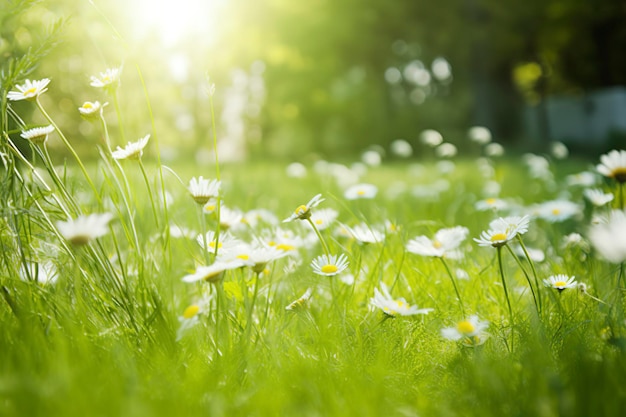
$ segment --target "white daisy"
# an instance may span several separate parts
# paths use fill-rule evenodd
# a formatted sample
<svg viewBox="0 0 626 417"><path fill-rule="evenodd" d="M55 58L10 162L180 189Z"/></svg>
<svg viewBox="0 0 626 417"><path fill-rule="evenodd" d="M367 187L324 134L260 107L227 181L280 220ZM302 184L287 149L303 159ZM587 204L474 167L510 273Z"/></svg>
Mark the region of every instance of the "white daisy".
<svg viewBox="0 0 626 417"><path fill-rule="evenodd" d="M372 227L364 223L362 223L353 227L344 226L355 240L361 244L378 243L384 241L385 237L384 233L377 228L376 227Z"/></svg>
<svg viewBox="0 0 626 417"><path fill-rule="evenodd" d="M596 185L598 179L596 174L588 171L584 171L579 173L566 176L565 181L570 186L574 186L591 187Z"/></svg>
<svg viewBox="0 0 626 417"><path fill-rule="evenodd" d="M199 316L208 311L212 300L212 295L207 295L198 301L187 306L183 312L178 318L180 324L177 333L176 341L181 340L185 333L195 326L199 323Z"/></svg>
<svg viewBox="0 0 626 417"><path fill-rule="evenodd" d="M496 197L492 197L477 201L474 206L476 210L481 211L486 211L490 210L497 211L508 209L509 205L506 201Z"/></svg>
<svg viewBox="0 0 626 417"><path fill-rule="evenodd" d="M295 311L304 308L309 302L311 298L313 292L312 288L308 288L304 294L299 298L292 302L287 306L285 308L286 310L291 311Z"/></svg>
<svg viewBox="0 0 626 417"><path fill-rule="evenodd" d="M403 316L407 316L419 314L427 314L434 310L431 308L426 308L420 309L415 305L411 305L403 298L394 299L390 294L386 285L382 281L380 284L380 292L376 287L374 290L374 297L370 299L370 304L374 307L381 309L386 315L393 317L398 315Z"/></svg>
<svg viewBox="0 0 626 417"><path fill-rule="evenodd" d="M528 255L533 262L543 262L545 259L545 253L540 249L526 247L526 251L528 252ZM515 254L520 258L524 258L526 255L521 245L514 245L512 249Z"/></svg>
<svg viewBox="0 0 626 417"><path fill-rule="evenodd" d="M482 344L488 335L484 332L489 326L489 322L487 321L480 320L477 315L473 315L465 320L459 322L453 327L445 328L440 331L443 337L450 340L457 341L462 339L472 345Z"/></svg>
<svg viewBox="0 0 626 417"><path fill-rule="evenodd" d="M102 110L108 103L102 104L98 101L93 102L85 101L82 106L78 108L79 112L82 116L86 118L90 118L97 117L101 115Z"/></svg>
<svg viewBox="0 0 626 417"><path fill-rule="evenodd" d="M56 223L59 233L68 241L77 246L81 246L87 244L92 240L102 236L108 233L108 224L114 216L108 212L103 214L93 214L86 216L82 215L75 219L70 219L67 221L60 221Z"/></svg>
<svg viewBox="0 0 626 417"><path fill-rule="evenodd" d="M553 200L542 203L534 207L533 211L536 215L536 216L552 223L565 221L573 217L577 217L582 214L581 207L576 203L566 200L561 199L559 200Z"/></svg>
<svg viewBox="0 0 626 417"><path fill-rule="evenodd" d="M217 198L219 195L219 191L221 186L221 182L217 180L213 180L205 179L201 176L197 178L194 177L190 180L188 188L189 191L194 200L199 204L205 205L212 198Z"/></svg>
<svg viewBox="0 0 626 417"><path fill-rule="evenodd" d="M219 221L221 229L235 229L239 226L243 225L242 221L243 219L243 212L237 209L231 209L225 206L221 206L220 211Z"/></svg>
<svg viewBox="0 0 626 417"><path fill-rule="evenodd" d="M307 171L306 167L302 164L298 162L294 162L290 164L289 164L286 169L286 175L291 178L302 178L306 177L307 173Z"/></svg>
<svg viewBox="0 0 626 417"><path fill-rule="evenodd" d="M215 232L209 231L203 236L201 233L196 239L199 245L203 248L205 248L205 241L206 243L206 249L210 252L214 252L217 244L218 255L229 251L233 248L241 243L238 239L228 232L220 233L219 237L219 241L220 242L216 243L216 237Z"/></svg>
<svg viewBox="0 0 626 417"><path fill-rule="evenodd" d="M54 284L58 278L58 271L52 262L47 262L35 263L27 262L26 264L22 264L20 271L20 276L24 281L33 280L43 285Z"/></svg>
<svg viewBox="0 0 626 417"><path fill-rule="evenodd" d="M448 157L453 157L457 155L458 151L457 147L455 145L445 142L447 143L443 143L436 147L435 152L436 155L441 158Z"/></svg>
<svg viewBox="0 0 626 417"><path fill-rule="evenodd" d="M557 159L564 159L568 157L569 155L569 150L565 144L557 141L558 142L553 142L551 145L551 154Z"/></svg>
<svg viewBox="0 0 626 417"><path fill-rule="evenodd" d="M395 155L402 158L406 158L410 157L413 153L413 149L410 143L403 139L395 139L390 145L391 152Z"/></svg>
<svg viewBox="0 0 626 417"><path fill-rule="evenodd" d="M222 278L225 271L239 268L245 265L243 261L239 260L232 260L227 262L221 261L217 261L209 266L198 266L193 274L185 275L182 279L183 282L190 283L201 281L205 281L213 283L217 282Z"/></svg>
<svg viewBox="0 0 626 417"><path fill-rule="evenodd" d="M256 239L260 246L264 246L273 247L288 254L297 256L298 254L297 250L305 245L304 239L300 236L296 235L293 231L279 228L274 228L276 229L262 231L260 235L256 237Z"/></svg>
<svg viewBox="0 0 626 417"><path fill-rule="evenodd" d="M329 227L337 218L339 214L337 210L330 208L326 208L317 210L311 214L311 220L318 230L323 230Z"/></svg>
<svg viewBox="0 0 626 417"><path fill-rule="evenodd" d="M517 216L511 216L503 218L499 218L491 222L488 230L482 232L480 238L473 238L480 246L502 247L519 234L523 234L527 232L529 223L529 217L525 216L521 217Z"/></svg>
<svg viewBox="0 0 626 417"><path fill-rule="evenodd" d="M606 177L614 179L620 183L626 182L626 151L622 150L613 150L606 154L602 155L600 158L601 163L596 168L598 172Z"/></svg>
<svg viewBox="0 0 626 417"><path fill-rule="evenodd" d="M244 214L243 222L254 228L260 223L273 226L278 224L279 220L275 214L269 210L265 209L254 209L249 211Z"/></svg>
<svg viewBox="0 0 626 417"><path fill-rule="evenodd" d="M349 200L362 199L371 199L375 197L379 189L373 184L361 183L352 186L345 190L344 197Z"/></svg>
<svg viewBox="0 0 626 417"><path fill-rule="evenodd" d="M503 155L505 151L503 146L501 144L493 142L486 145L484 148L485 155L489 156L490 157L498 157Z"/></svg>
<svg viewBox="0 0 626 417"><path fill-rule="evenodd" d="M564 289L577 287L578 284L574 276L570 276L562 274L553 275L543 280L545 286L555 289L559 290L559 292L563 291Z"/></svg>
<svg viewBox="0 0 626 417"><path fill-rule="evenodd" d="M118 146L116 150L112 152L112 157L117 160L126 159L137 159L141 158L144 149L148 142L150 138L150 133L142 138L135 142L129 142L124 149Z"/></svg>
<svg viewBox="0 0 626 417"><path fill-rule="evenodd" d="M440 229L435 235L432 240L424 235L416 237L407 243L406 248L409 252L423 256L440 257L452 255L453 258L457 257L455 252L468 235L469 231L466 227L456 226L456 227Z"/></svg>
<svg viewBox="0 0 626 417"><path fill-rule="evenodd" d="M324 201L321 194L317 194L305 205L301 205L296 208L291 216L283 220L283 222L290 222L297 219L304 220L311 218L311 209L318 206L322 202Z"/></svg>
<svg viewBox="0 0 626 417"><path fill-rule="evenodd" d="M99 76L91 76L90 79L91 81L90 86L98 88L114 88L118 85L120 77L120 68L110 68L99 74Z"/></svg>
<svg viewBox="0 0 626 417"><path fill-rule="evenodd" d="M621 210L613 210L610 215L609 219L607 223L600 223L592 225L589 231L589 240L600 256L612 263L621 263L626 261L626 213Z"/></svg>
<svg viewBox="0 0 626 417"><path fill-rule="evenodd" d="M47 86L51 80L47 78L43 78L45 79L31 81L27 79L23 85L18 85L14 86L20 91L11 91L7 94L7 98L12 101L27 100L31 101L35 99L47 91Z"/></svg>
<svg viewBox="0 0 626 417"><path fill-rule="evenodd" d="M323 254L312 260L311 265L313 272L319 275L332 276L336 275L342 272L347 268L349 263L345 254L338 255L330 255L330 256Z"/></svg>
<svg viewBox="0 0 626 417"><path fill-rule="evenodd" d="M44 144L47 140L50 133L54 132L55 128L51 125L47 125L49 126L33 128L22 132L20 136L25 139L29 140L34 144L40 145Z"/></svg>
<svg viewBox="0 0 626 417"><path fill-rule="evenodd" d="M595 189L592 188L583 190L583 194L594 206L599 207L603 206L610 202L614 200L614 196L611 192L606 194L600 189Z"/></svg>

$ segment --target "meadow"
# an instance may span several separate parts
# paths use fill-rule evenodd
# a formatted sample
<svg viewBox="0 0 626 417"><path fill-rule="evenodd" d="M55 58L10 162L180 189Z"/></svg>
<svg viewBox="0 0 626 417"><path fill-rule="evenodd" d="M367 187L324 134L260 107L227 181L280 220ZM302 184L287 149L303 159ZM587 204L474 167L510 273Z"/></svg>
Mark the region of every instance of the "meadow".
<svg viewBox="0 0 626 417"><path fill-rule="evenodd" d="M9 118L21 125L18 131L3 130L0 332L0 416L158 416L162 415L399 416L557 416L619 415L626 405L623 377L626 373L623 265L626 255L623 184L626 170L626 151L615 150L595 160L569 159L562 146L554 155L511 154L493 143L486 130L474 129L463 156L431 131L423 135L424 155L410 157L406 143L389 150L371 149L352 160L332 161L309 157L306 163L274 161L220 164L215 123L205 145L213 157L212 163L162 162L157 131L127 142L123 126L111 133L107 121L120 116L115 103L85 102L76 112L98 127L101 139L87 155L77 150L39 98L55 85L44 78L16 84L7 95ZM120 70L112 68L92 78L91 86L114 96ZM19 100L33 106L47 124L34 127L10 106ZM52 140L64 148L66 154L48 152ZM25 157L16 142L29 146L32 157Z"/></svg>

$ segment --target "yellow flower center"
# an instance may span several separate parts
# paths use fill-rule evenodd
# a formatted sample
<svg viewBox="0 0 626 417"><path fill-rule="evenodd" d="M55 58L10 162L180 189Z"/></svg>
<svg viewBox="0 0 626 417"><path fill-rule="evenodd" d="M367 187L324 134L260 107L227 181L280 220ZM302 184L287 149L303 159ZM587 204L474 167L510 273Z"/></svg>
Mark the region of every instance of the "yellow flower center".
<svg viewBox="0 0 626 417"><path fill-rule="evenodd" d="M318 225L322 225L323 224L323 220L322 219L318 219L314 222Z"/></svg>
<svg viewBox="0 0 626 417"><path fill-rule="evenodd" d="M37 90L36 87L31 87L31 88L24 91L23 94L26 97L30 96L35 95Z"/></svg>
<svg viewBox="0 0 626 417"><path fill-rule="evenodd" d="M443 246L441 242L437 240L433 241L433 247L437 249L441 248Z"/></svg>
<svg viewBox="0 0 626 417"><path fill-rule="evenodd" d="M503 241L507 239L507 235L504 233L497 233L493 235L490 237L491 242Z"/></svg>
<svg viewBox="0 0 626 417"><path fill-rule="evenodd" d="M284 244L280 244L276 245L276 249L282 250L285 251L289 251L295 249L295 247L291 245L286 244L282 243Z"/></svg>
<svg viewBox="0 0 626 417"><path fill-rule="evenodd" d="M82 107L87 110L94 108L93 104L89 102L85 102L87 103L84 103Z"/></svg>
<svg viewBox="0 0 626 417"><path fill-rule="evenodd" d="M241 254L236 256L238 259L247 260L249 259L249 255L245 254Z"/></svg>
<svg viewBox="0 0 626 417"><path fill-rule="evenodd" d="M493 205L495 204L497 200L494 198L489 198L485 200L488 205Z"/></svg>
<svg viewBox="0 0 626 417"><path fill-rule="evenodd" d="M626 167L619 167L615 169L611 172L611 176L619 182L622 183L626 182Z"/></svg>
<svg viewBox="0 0 626 417"><path fill-rule="evenodd" d="M216 245L215 241L211 241L210 243L209 241L209 247L210 247L214 249ZM222 247L222 243L221 242L217 244L218 248L221 248Z"/></svg>
<svg viewBox="0 0 626 417"><path fill-rule="evenodd" d="M357 193L357 195L361 195L359 196L365 195L365 191L363 190L358 190Z"/></svg>
<svg viewBox="0 0 626 417"><path fill-rule="evenodd" d="M190 319L197 315L200 309L200 307L199 306L194 304L189 306L185 309L183 313L183 317L186 319Z"/></svg>
<svg viewBox="0 0 626 417"><path fill-rule="evenodd" d="M561 211L561 210L557 208L553 208L555 209L552 209L552 214L555 215L559 215Z"/></svg>
<svg viewBox="0 0 626 417"><path fill-rule="evenodd" d="M324 273L333 273L337 272L338 269L336 265L331 264L327 264L322 267L321 270Z"/></svg>
<svg viewBox="0 0 626 417"><path fill-rule="evenodd" d="M308 207L305 205L301 205L295 209L295 214L300 215L304 213L308 210Z"/></svg>
<svg viewBox="0 0 626 417"><path fill-rule="evenodd" d="M457 329L460 333L465 334L470 334L474 332L475 330L475 326L471 323L468 321L462 321L457 324Z"/></svg>
<svg viewBox="0 0 626 417"><path fill-rule="evenodd" d="M560 287L564 287L568 284L564 281L556 281L558 282L554 282L553 286L558 288Z"/></svg>
<svg viewBox="0 0 626 417"><path fill-rule="evenodd" d="M408 305L407 304L400 300L397 300L395 301L398 307L401 308L403 308Z"/></svg>

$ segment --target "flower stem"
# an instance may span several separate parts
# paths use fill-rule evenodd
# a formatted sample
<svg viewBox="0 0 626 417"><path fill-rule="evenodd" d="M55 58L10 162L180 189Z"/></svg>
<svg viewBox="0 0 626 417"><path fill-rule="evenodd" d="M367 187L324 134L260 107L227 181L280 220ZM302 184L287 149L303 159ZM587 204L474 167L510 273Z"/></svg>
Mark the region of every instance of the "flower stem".
<svg viewBox="0 0 626 417"><path fill-rule="evenodd" d="M148 194L151 204L156 226L159 228L159 224L158 215L151 188L150 183L148 179L146 171L142 161L140 157L138 160L140 168L147 188Z"/></svg>
<svg viewBox="0 0 626 417"><path fill-rule="evenodd" d="M210 105L211 121L213 136L213 145L215 157L216 177L217 181L221 181L219 165L218 149L217 144L217 138L214 108L212 87L209 87L209 95ZM221 201L220 196L218 195L216 203L216 209L217 223L215 235L215 251L214 256L217 257L218 248L219 244L220 232Z"/></svg>
<svg viewBox="0 0 626 417"><path fill-rule="evenodd" d="M497 255L499 267L499 270L504 291L507 303L510 318L511 334L511 351L513 344L513 326L514 322L513 317L513 313L511 305L507 286L503 268L501 252L502 247L497 247Z"/></svg>
<svg viewBox="0 0 626 417"><path fill-rule="evenodd" d="M506 246L512 257L516 260L529 285L532 295L538 314L541 314L541 303L539 286L537 277L535 269L533 264L526 249L523 244L520 238L519 240L522 245L522 248L524 252L533 272L535 281L535 288L533 285L527 272L524 268L520 260L517 256L507 244ZM519 238L519 234L517 237Z"/></svg>
<svg viewBox="0 0 626 417"><path fill-rule="evenodd" d="M126 142L125 139L122 116L121 111L119 106L119 102L117 94L117 91L113 91L112 95L113 97L114 109L115 107L116 114L118 121L118 125L121 142L122 144Z"/></svg>
<svg viewBox="0 0 626 417"><path fill-rule="evenodd" d="M321 243L324 252L330 259L330 253L329 249L324 240L321 234L316 226L309 216L308 218L305 218L312 227Z"/></svg>
<svg viewBox="0 0 626 417"><path fill-rule="evenodd" d="M450 270L449 267L443 257L438 257L441 261L449 276L454 288L460 307L462 315L465 316L465 311L461 296L455 279Z"/></svg>
<svg viewBox="0 0 626 417"><path fill-rule="evenodd" d="M92 189L96 198L98 201L99 205L102 205L102 201L98 192L85 167L80 158L68 140L53 120L45 110L41 104L38 99L34 101L40 111L51 125L52 125L67 148L76 160L87 181Z"/></svg>

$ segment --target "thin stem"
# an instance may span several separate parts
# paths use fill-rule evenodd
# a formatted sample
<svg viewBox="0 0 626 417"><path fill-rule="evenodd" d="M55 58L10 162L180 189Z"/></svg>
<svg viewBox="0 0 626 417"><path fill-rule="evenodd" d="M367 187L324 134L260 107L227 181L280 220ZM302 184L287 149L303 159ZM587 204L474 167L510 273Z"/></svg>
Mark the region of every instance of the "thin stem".
<svg viewBox="0 0 626 417"><path fill-rule="evenodd" d="M525 255L525 256L531 267L531 271L532 271L537 291L537 298L538 306L539 310L542 310L542 302L539 281L535 266L520 235L518 233L517 239ZM529 284L530 286L530 281Z"/></svg>
<svg viewBox="0 0 626 417"><path fill-rule="evenodd" d="M450 269L443 257L439 257L449 276L452 283L459 302L460 308L463 316L465 317L465 311L461 296L454 277L452 274Z"/></svg>
<svg viewBox="0 0 626 417"><path fill-rule="evenodd" d="M206 264L208 265L210 264L209 251L209 243L207 240L207 230L206 221L202 205L198 205L200 221L200 225L201 229L204 254ZM218 243L216 240L216 251L215 256L217 256Z"/></svg>
<svg viewBox="0 0 626 417"><path fill-rule="evenodd" d="M138 160L140 168L147 188L148 194L151 204L153 213L155 220L156 227L159 228L159 224L158 215L154 199L152 193L152 191L149 180L142 161L140 157Z"/></svg>
<svg viewBox="0 0 626 417"><path fill-rule="evenodd" d="M518 257L507 244L506 246L512 257L515 259L519 266L527 281L531 291L534 303L536 307L538 313L540 314L541 310L540 306L538 303L538 298L529 276ZM540 292L537 286L537 294Z"/></svg>
<svg viewBox="0 0 626 417"><path fill-rule="evenodd" d="M257 299L259 288L259 284L261 272L257 272L255 275L255 280L253 293L249 308L248 314L248 318L246 326L246 340L249 334L252 327L252 321L254 309L255 304Z"/></svg>
<svg viewBox="0 0 626 417"><path fill-rule="evenodd" d="M316 226L309 216L306 220L307 220L310 225L311 225L317 236L320 241L321 244L325 254L330 258L330 253L329 249L324 240L321 234Z"/></svg>
<svg viewBox="0 0 626 417"><path fill-rule="evenodd" d="M513 313L510 301L508 290L504 273L501 252L502 247L497 247L497 255L499 267L500 274L506 299L509 312L510 319L511 333L511 351L513 344L513 324L514 322L513 317Z"/></svg>
<svg viewBox="0 0 626 417"><path fill-rule="evenodd" d="M216 175L217 181L221 181L218 152L216 128L214 107L213 98L213 93L210 89L209 93L211 120L213 135L213 145L215 157ZM217 223L215 235L215 251L214 256L217 257L218 248L219 244L220 232L221 201L221 196L217 195L216 208Z"/></svg>
<svg viewBox="0 0 626 417"><path fill-rule="evenodd" d="M45 110L37 98L35 102L38 108L47 120L54 128L65 145L77 162L87 181L92 189L97 200L100 206L103 205L99 194L85 167L80 158L66 137L53 120Z"/></svg>

